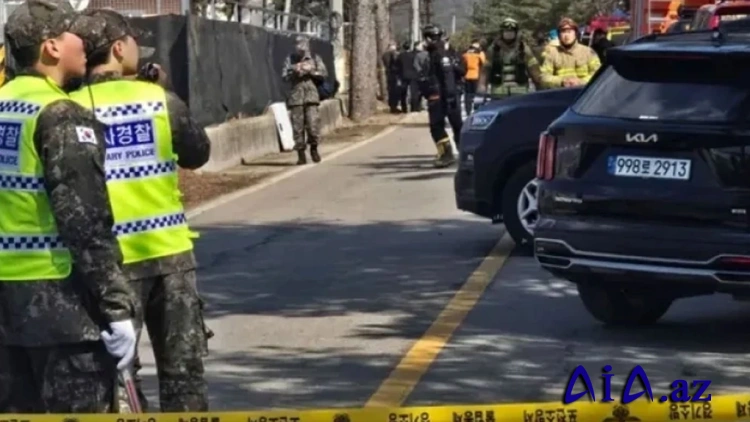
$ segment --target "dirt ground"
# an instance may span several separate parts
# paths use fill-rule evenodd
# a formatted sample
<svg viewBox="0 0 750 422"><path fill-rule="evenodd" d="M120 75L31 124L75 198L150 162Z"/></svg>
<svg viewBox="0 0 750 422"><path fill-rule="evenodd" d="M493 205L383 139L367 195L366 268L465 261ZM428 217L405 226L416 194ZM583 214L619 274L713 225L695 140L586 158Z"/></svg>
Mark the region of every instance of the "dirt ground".
<svg viewBox="0 0 750 422"><path fill-rule="evenodd" d="M250 186L293 167L297 157L287 153L276 153L245 163L238 169L230 169L221 173L203 173L180 169L180 187L183 194L183 201L187 210L207 201L243 188ZM324 161L325 155L347 146L367 139L387 128L397 124L403 119L405 115L395 115L384 112L380 112L363 123L357 124L347 119L336 130L325 135L320 146ZM271 170L265 164L270 161L283 164L274 166Z"/></svg>

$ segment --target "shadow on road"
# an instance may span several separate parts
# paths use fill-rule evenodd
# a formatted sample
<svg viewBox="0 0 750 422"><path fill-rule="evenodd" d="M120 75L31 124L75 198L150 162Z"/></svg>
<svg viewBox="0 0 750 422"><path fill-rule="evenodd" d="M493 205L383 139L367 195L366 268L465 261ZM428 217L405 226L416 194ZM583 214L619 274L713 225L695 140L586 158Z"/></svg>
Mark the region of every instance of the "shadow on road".
<svg viewBox="0 0 750 422"><path fill-rule="evenodd" d="M301 221L269 225L196 227L202 236L198 243L201 291L208 304L209 325L220 325L207 364L213 408L229 410L278 407L299 408L362 405L384 380L410 344L422 335L456 291L498 239L485 233L492 229L484 220L422 220L399 224L379 222L355 226L344 221ZM558 400L571 370L584 363L598 389L601 366L614 365L615 383L620 387L632 366L644 364L653 384L660 386L678 378L715 380L714 389L750 389L750 356L747 351L750 310L718 296L679 303L660 325L637 329L607 329L585 313L572 285L541 272L533 258L519 254L511 258L414 393L413 401L424 403Z"/></svg>
<svg viewBox="0 0 750 422"><path fill-rule="evenodd" d="M750 324L750 307L734 302L727 296L717 296L678 301L660 323L649 327L631 328L608 328L595 321L585 310L579 299L574 285L543 272L533 258L519 255L508 262L464 324L410 399L409 404L457 402L520 402L560 400L570 375L576 366L584 365L592 380L597 396L601 396L601 370L606 365L612 365L615 376L612 383L613 395L620 394L630 371L635 365L642 365L656 394L668 393L672 380L712 380L710 394L750 391L750 355L746 354L750 336L746 327ZM583 391L583 384L578 382L575 392Z"/></svg>
<svg viewBox="0 0 750 422"><path fill-rule="evenodd" d="M207 302L206 317L216 336L210 343L211 352L206 362L213 407L217 409L362 405L384 380L413 340L420 337L460 286L498 240L499 230L483 220L417 220L399 224L380 222L355 226L343 221L318 222L302 221L266 225L193 227L202 234L196 246L200 265L199 276L201 294ZM150 393L154 396L154 377L149 377Z"/></svg>
<svg viewBox="0 0 750 422"><path fill-rule="evenodd" d="M352 166L372 170L366 175L395 176L395 180L406 181L422 181L453 177L455 173L455 165L444 169L435 169L434 165L435 155L425 154L420 155L403 155L381 156L374 157L374 159L365 163L352 164Z"/></svg>
<svg viewBox="0 0 750 422"><path fill-rule="evenodd" d="M423 306L446 301L481 261L497 240L496 236L471 237L470 233L496 231L483 220L418 220L405 224L379 223L356 225L298 221L269 226L226 226L194 227L202 235L197 244L202 292L208 302L207 315L212 318L235 314L270 314L288 317L320 317L342 315L354 312L407 312L410 317L435 315L440 310ZM460 239L451 245L442 239ZM410 335L417 336L422 332L417 330ZM465 233L458 237L450 232Z"/></svg>

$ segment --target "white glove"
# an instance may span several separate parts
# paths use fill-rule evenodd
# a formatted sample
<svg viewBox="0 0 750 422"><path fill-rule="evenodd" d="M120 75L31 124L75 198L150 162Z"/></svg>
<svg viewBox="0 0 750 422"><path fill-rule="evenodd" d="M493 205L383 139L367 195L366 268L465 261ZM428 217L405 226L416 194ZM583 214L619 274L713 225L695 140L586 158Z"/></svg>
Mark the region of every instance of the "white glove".
<svg viewBox="0 0 750 422"><path fill-rule="evenodd" d="M136 333L131 319L123 321L113 322L109 324L110 331L101 331L101 337L107 350L113 357L118 358L117 369L121 370L128 367L134 360L136 348Z"/></svg>

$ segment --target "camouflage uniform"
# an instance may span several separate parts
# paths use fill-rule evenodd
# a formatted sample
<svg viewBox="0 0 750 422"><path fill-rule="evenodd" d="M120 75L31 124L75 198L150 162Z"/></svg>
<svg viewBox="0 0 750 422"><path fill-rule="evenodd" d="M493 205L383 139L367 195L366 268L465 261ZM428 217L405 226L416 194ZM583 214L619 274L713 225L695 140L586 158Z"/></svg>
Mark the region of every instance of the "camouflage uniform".
<svg viewBox="0 0 750 422"><path fill-rule="evenodd" d="M0 413L100 413L110 411L116 374L115 359L109 355L100 339L100 331L108 322L131 319L134 314L134 294L120 269L121 253L112 229L113 217L105 183L104 162L104 132L91 113L69 100L58 100L45 107L38 116L33 140L45 175L43 182L59 232L73 259L73 274L66 279L51 281L0 282L0 407ZM74 11L65 0L29 0L14 10L5 27L6 39L14 52L18 48L33 48L44 40L66 32L80 34L91 21L80 17L73 23ZM46 78L30 69L19 69L18 77L4 86L9 87L28 78ZM97 143L81 143L76 128L91 128L95 135ZM6 207L1 212L14 212Z"/></svg>
<svg viewBox="0 0 750 422"><path fill-rule="evenodd" d="M320 56L309 54L309 41L301 37L298 41L298 47L306 50L308 54L302 55L297 52L287 57L284 64L282 74L283 79L292 85L288 96L287 105L292 125L296 151L301 152L300 162L304 156L305 147L305 133L307 142L316 155L318 145L320 141L320 124L319 109L320 99L316 82L327 78L327 69ZM311 72L298 73L295 69L296 65L305 61L313 63Z"/></svg>
<svg viewBox="0 0 750 422"><path fill-rule="evenodd" d="M160 408L162 412L208 411L207 385L204 376L203 357L207 355L207 328L204 323L203 315L204 303L198 294L196 276L197 263L193 251L124 265L123 270L140 300L136 302L135 322L139 335L145 322L153 348L158 372ZM210 142L204 129L195 122L184 102L174 92L166 91L167 105L174 150L178 157L178 166L188 169L197 169L208 161L210 154ZM134 374L143 409L149 408L140 386L142 382L137 372L142 368L137 357L134 366ZM119 79L119 75L107 73L92 76L87 83L94 84Z"/></svg>
<svg viewBox="0 0 750 422"><path fill-rule="evenodd" d="M136 328L140 336L144 321L152 343L158 372L160 406L161 412L208 411L207 387L204 377L203 357L207 354L207 331L203 318L203 302L198 295L195 270L197 266L193 251L168 256L127 264L123 268L126 278L130 280L140 299L136 304ZM210 154L210 142L204 129L195 122L184 102L172 92L166 91L167 105L174 152L178 157L178 165L183 168L196 169L208 162ZM123 17L112 11L96 11L89 13L103 18L108 25L88 39L93 46L109 46L112 42L125 36L137 37L137 33ZM86 82L89 86L123 78L119 73L106 72L92 75ZM140 386L141 381L137 374L141 364L136 358L134 375L143 409L148 407ZM126 403L121 397L120 403L121 411L128 411Z"/></svg>

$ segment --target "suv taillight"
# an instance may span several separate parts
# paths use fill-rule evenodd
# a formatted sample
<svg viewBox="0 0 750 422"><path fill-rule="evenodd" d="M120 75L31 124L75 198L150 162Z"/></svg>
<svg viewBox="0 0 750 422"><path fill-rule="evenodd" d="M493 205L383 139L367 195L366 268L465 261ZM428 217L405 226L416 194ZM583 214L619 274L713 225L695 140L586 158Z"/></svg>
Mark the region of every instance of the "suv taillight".
<svg viewBox="0 0 750 422"><path fill-rule="evenodd" d="M556 147L556 138L550 135L546 132L542 132L540 136L537 161L536 178L543 180L551 180L554 175L554 166Z"/></svg>

